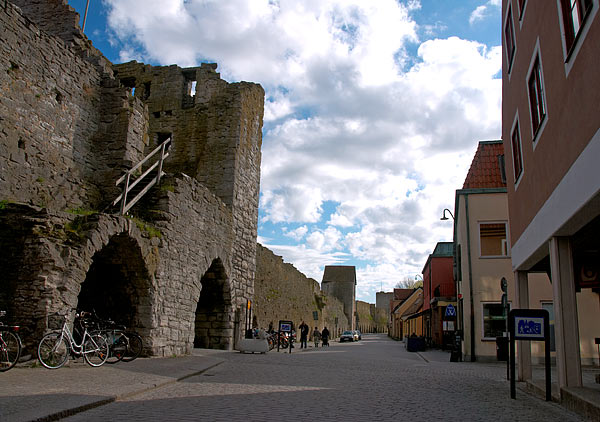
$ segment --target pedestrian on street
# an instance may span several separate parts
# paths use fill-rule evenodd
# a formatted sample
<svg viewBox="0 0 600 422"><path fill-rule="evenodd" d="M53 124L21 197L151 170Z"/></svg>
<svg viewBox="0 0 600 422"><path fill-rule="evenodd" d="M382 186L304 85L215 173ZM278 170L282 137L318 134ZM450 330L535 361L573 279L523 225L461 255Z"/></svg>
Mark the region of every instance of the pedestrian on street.
<svg viewBox="0 0 600 422"><path fill-rule="evenodd" d="M321 333L318 329L316 326L313 332L313 336L315 347L316 348L318 348L319 344L319 342L321 339Z"/></svg>
<svg viewBox="0 0 600 422"><path fill-rule="evenodd" d="M329 346L328 340L330 335L329 331L326 327L325 326L321 334L322 343L322 347Z"/></svg>
<svg viewBox="0 0 600 422"><path fill-rule="evenodd" d="M301 335L300 339L301 343L301 349L303 348L307 348L307 340L309 332L309 329L308 324L307 326L303 320L299 326Z"/></svg>

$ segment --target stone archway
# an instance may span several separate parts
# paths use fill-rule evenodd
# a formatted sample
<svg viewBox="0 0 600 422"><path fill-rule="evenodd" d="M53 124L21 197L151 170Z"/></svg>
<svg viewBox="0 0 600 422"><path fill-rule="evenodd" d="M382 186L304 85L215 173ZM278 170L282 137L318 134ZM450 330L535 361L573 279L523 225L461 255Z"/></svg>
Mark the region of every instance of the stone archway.
<svg viewBox="0 0 600 422"><path fill-rule="evenodd" d="M231 296L227 275L221 259L217 258L212 263L201 279L201 290L195 314L194 347L218 349L230 349L233 343L234 323L234 313L232 305Z"/></svg>
<svg viewBox="0 0 600 422"><path fill-rule="evenodd" d="M112 236L107 244L92 257L92 261L81 287L78 299L78 309L88 311L94 310L102 318L108 318L135 329L146 328L144 322L150 320L152 303L150 285L150 277L137 242L126 233L121 233Z"/></svg>

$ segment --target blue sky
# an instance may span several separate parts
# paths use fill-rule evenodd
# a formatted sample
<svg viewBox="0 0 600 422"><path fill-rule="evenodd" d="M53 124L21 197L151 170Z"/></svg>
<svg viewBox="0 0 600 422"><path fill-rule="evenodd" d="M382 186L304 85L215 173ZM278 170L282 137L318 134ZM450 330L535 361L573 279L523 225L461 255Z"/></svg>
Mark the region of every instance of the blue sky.
<svg viewBox="0 0 600 422"><path fill-rule="evenodd" d="M261 194L259 214L259 242L320 283L324 265L355 265L357 269L357 298L374 303L376 290L391 290L397 282L418 275L437 241L452 241L452 223L439 221L443 208L453 209L454 191L461 188L479 140L499 139L501 95L500 1L441 0L91 0L85 34L115 64L133 59L155 65L194 66L201 62L216 62L222 78L231 82L245 80L260 83L266 91L261 174ZM83 16L86 0L68 1Z"/></svg>

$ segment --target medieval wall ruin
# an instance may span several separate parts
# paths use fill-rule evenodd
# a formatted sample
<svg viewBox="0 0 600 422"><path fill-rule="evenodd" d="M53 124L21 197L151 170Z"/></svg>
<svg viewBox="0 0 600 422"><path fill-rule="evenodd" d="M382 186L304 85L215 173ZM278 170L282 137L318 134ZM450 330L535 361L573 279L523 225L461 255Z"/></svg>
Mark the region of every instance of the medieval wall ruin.
<svg viewBox="0 0 600 422"><path fill-rule="evenodd" d="M350 324L344 312L344 305L337 299L322 292L317 281L302 274L291 264L283 262L282 257L276 255L270 250L259 244L257 248L255 291L253 309L253 313L256 319L254 322L257 327L268 328L271 322L276 330L279 320L292 320L298 327L303 320L313 329L316 325L321 331L325 325L332 334L338 332L349 329ZM313 320L313 312L317 312L318 320Z"/></svg>
<svg viewBox="0 0 600 422"><path fill-rule="evenodd" d="M254 279L264 91L258 84L221 81L214 64L184 69L177 66L155 67L133 62L114 66L95 49L78 27L79 15L62 0L15 0L0 8L0 239L0 270L4 276L0 289L0 304L23 329L23 337L29 351L49 325L48 314L86 307L131 326L143 335L146 353L160 356L189 353L193 345L228 349L233 346L237 324L254 292ZM120 192L114 181L167 137L173 140L164 169L168 176L124 217L110 203Z"/></svg>

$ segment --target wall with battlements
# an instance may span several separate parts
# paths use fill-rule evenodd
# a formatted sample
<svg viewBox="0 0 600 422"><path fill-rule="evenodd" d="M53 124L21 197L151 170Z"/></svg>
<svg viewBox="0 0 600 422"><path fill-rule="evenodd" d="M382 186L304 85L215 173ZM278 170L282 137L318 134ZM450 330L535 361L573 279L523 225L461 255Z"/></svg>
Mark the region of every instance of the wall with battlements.
<svg viewBox="0 0 600 422"><path fill-rule="evenodd" d="M284 262L282 258L263 246L259 244L257 248L257 262L253 310L256 326L267 329L271 322L276 330L279 320L292 320L297 327L303 320L311 327L311 333L316 325L321 331L325 325L333 335L337 327L338 332L348 329L350 325L344 313L344 305L337 299L322 292L317 281L304 275L291 264ZM316 310L318 314L318 321L313 320L313 314Z"/></svg>
<svg viewBox="0 0 600 422"><path fill-rule="evenodd" d="M15 0L0 9L0 249L8 252L0 256L0 271L5 275L0 290L0 307L8 309L10 317L24 327L24 340L29 351L50 324L48 314L76 308L92 308L141 332L146 353L160 356L189 353L194 346L230 349L234 346L239 320L243 320L246 301L253 298L256 261L256 240L264 94L260 85L244 82L231 84L220 79L215 63L187 69L176 66L154 67L135 62L112 66L81 32L77 13L62 0ZM167 175L124 217L110 203L120 192L114 181L169 135L173 140L164 169Z"/></svg>

